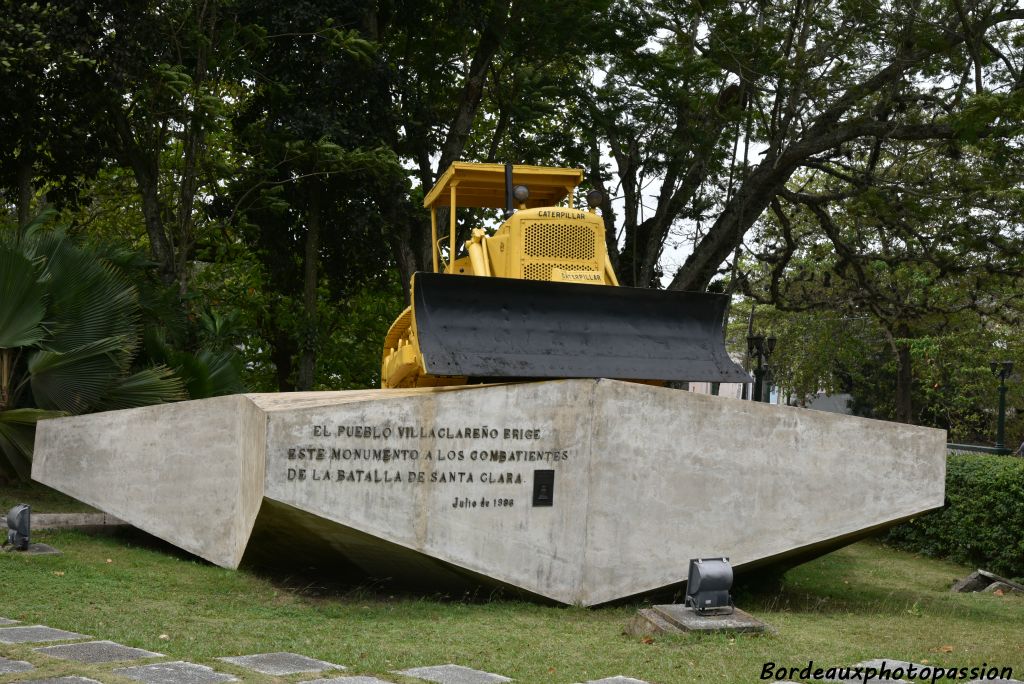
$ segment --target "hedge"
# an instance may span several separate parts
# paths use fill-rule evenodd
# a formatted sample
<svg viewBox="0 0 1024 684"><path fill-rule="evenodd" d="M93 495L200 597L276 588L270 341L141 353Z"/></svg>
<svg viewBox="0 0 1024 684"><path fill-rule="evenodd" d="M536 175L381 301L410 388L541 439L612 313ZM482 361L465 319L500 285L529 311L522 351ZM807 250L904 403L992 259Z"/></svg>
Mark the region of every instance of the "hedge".
<svg viewBox="0 0 1024 684"><path fill-rule="evenodd" d="M882 538L889 545L935 557L945 558L1011 578L1024 577L1024 458L978 454L950 454L947 459L946 488L947 505L942 509L925 514L893 528Z"/></svg>

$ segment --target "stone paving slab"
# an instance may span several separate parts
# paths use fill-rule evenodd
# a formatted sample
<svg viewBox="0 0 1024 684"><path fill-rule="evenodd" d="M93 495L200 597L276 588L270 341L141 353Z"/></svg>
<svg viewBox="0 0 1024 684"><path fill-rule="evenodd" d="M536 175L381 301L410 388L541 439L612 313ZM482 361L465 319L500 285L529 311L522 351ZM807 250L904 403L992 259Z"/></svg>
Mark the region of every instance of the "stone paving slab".
<svg viewBox="0 0 1024 684"><path fill-rule="evenodd" d="M597 680L591 680L583 684L649 684L647 681L641 680L620 675L604 678Z"/></svg>
<svg viewBox="0 0 1024 684"><path fill-rule="evenodd" d="M18 624L20 621L2 617L0 617L0 625L4 626Z"/></svg>
<svg viewBox="0 0 1024 684"><path fill-rule="evenodd" d="M883 665L890 670L898 668L907 669L912 665L916 668L930 667L927 665L894 659L883 658L869 660L857 663L854 667L863 667L861 668L873 667L877 669L881 669Z"/></svg>
<svg viewBox="0 0 1024 684"><path fill-rule="evenodd" d="M0 675L11 674L29 671L34 669L33 665L25 661L13 660L1 657L0 658Z"/></svg>
<svg viewBox="0 0 1024 684"><path fill-rule="evenodd" d="M36 648L33 650L52 657L86 663L100 663L136 660L145 658L164 657L163 654L137 648L129 647L110 641L94 641L71 644L66 644Z"/></svg>
<svg viewBox="0 0 1024 684"><path fill-rule="evenodd" d="M65 676L63 677L29 680L19 680L16 684L102 684L94 679L78 676Z"/></svg>
<svg viewBox="0 0 1024 684"><path fill-rule="evenodd" d="M41 625L0 628L0 643L12 644L84 639L91 638L87 635L52 628Z"/></svg>
<svg viewBox="0 0 1024 684"><path fill-rule="evenodd" d="M512 679L497 674L485 672L454 664L413 668L396 672L399 674L440 684L494 684L513 681Z"/></svg>
<svg viewBox="0 0 1024 684"><path fill-rule="evenodd" d="M865 682L866 675L863 673L854 677L853 667L851 665L849 678L825 678L820 680L820 681L832 683L846 683ZM881 679L876 675L871 678L870 681L874 682L878 681L900 683L909 681L904 679ZM846 666L839 668L845 672Z"/></svg>
<svg viewBox="0 0 1024 684"><path fill-rule="evenodd" d="M201 684L231 681L239 681L235 676L218 672L209 667L183 661L174 661L148 665L114 669L112 673L148 684Z"/></svg>
<svg viewBox="0 0 1024 684"><path fill-rule="evenodd" d="M312 680L307 680L299 682L299 684L395 684L392 682L369 676L343 676L341 677L327 678Z"/></svg>
<svg viewBox="0 0 1024 684"><path fill-rule="evenodd" d="M219 660L231 663L263 674L279 676L303 673L316 673L328 670L345 670L343 666L315 659L299 654L284 652L217 658Z"/></svg>

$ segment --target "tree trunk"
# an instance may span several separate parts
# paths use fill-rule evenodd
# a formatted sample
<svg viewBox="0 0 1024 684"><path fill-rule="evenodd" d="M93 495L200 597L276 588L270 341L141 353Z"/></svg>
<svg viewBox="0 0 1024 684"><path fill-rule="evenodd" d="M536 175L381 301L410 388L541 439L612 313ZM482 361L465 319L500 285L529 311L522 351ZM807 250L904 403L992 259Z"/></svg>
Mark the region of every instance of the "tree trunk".
<svg viewBox="0 0 1024 684"><path fill-rule="evenodd" d="M205 149L205 129L200 107L195 107L183 135L184 156L180 182L176 222L178 251L176 269L178 280L179 297L184 299L187 292L190 257L194 243L194 216L193 205L199 186L200 156ZM217 20L217 3L199 3L196 25L206 39L199 42L193 78L194 89L192 97L199 97L207 78L207 67L209 47L214 42Z"/></svg>
<svg viewBox="0 0 1024 684"><path fill-rule="evenodd" d="M123 111L119 109L111 114L117 137L118 153L124 163L131 168L142 203L143 216L153 258L157 264L161 280L164 284L170 286L176 282L176 266L173 247L165 229L163 213L159 202L159 148L155 151L143 150L136 140L127 117Z"/></svg>
<svg viewBox="0 0 1024 684"><path fill-rule="evenodd" d="M0 412L9 408L11 398L10 391L13 369L13 361L14 349L0 349Z"/></svg>
<svg viewBox="0 0 1024 684"><path fill-rule="evenodd" d="M266 336L270 343L270 356L275 368L275 375L279 392L290 392L297 389L291 379L293 368L293 356L295 351L293 339L289 333L280 329L275 323L271 322L271 329Z"/></svg>
<svg viewBox="0 0 1024 684"><path fill-rule="evenodd" d="M590 154L588 179L592 187L600 191L604 199L601 206L601 215L605 230L606 247L614 272L618 275L620 268L620 263L615 222L615 214L612 204L610 194L602 180L600 150L596 142L591 147Z"/></svg>
<svg viewBox="0 0 1024 684"><path fill-rule="evenodd" d="M776 167L774 159L766 159L753 171L701 241L678 271L668 289L677 290L703 291L715 276L719 266L733 251L740 242L747 229L754 223L776 194L785 184L797 164Z"/></svg>
<svg viewBox="0 0 1024 684"><path fill-rule="evenodd" d="M404 227L402 231L392 244L392 252L395 257L397 264L405 301L411 303L411 277L418 270L415 250L412 244L411 231Z"/></svg>
<svg viewBox="0 0 1024 684"><path fill-rule="evenodd" d="M318 339L317 293L318 285L318 263L321 214L321 189L316 185L311 193L307 218L307 231L304 260L304 283L303 298L305 318L304 334L301 343L301 351L297 387L299 391L312 390L314 386L316 366L316 351Z"/></svg>
<svg viewBox="0 0 1024 684"><path fill-rule="evenodd" d="M460 157L464 149L481 101L487 71L504 40L509 18L511 0L498 0L492 6L464 82L460 101L441 152L438 172L443 173L446 168Z"/></svg>
<svg viewBox="0 0 1024 684"><path fill-rule="evenodd" d="M896 418L898 422L907 423L912 423L912 368L911 351L909 343L902 341L897 343L897 361L898 365L897 372L896 395Z"/></svg>

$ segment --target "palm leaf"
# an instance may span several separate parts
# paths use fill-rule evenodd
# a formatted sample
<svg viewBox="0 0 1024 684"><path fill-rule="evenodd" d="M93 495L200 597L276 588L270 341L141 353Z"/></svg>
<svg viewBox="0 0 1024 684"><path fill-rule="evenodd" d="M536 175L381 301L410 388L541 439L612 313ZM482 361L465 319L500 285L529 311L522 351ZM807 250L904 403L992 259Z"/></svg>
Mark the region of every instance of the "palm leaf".
<svg viewBox="0 0 1024 684"><path fill-rule="evenodd" d="M14 476L25 480L29 479L36 422L40 420L63 416L64 412L22 408L0 412L0 473L8 477Z"/></svg>
<svg viewBox="0 0 1024 684"><path fill-rule="evenodd" d="M120 336L124 338L118 357L122 372L127 371L130 358L137 345L138 309L138 295L136 290L114 266L98 259L95 254L77 247L59 231L47 231L36 234L33 248L35 256L46 264L43 276L50 294L48 326L50 332L46 347L54 351L69 352L113 336Z"/></svg>
<svg viewBox="0 0 1024 684"><path fill-rule="evenodd" d="M184 379L190 399L206 398L244 392L246 388L241 380L240 363L237 355L233 352L214 352L207 350L202 350L195 354L182 353L172 354L176 372Z"/></svg>
<svg viewBox="0 0 1024 684"><path fill-rule="evenodd" d="M187 398L184 383L173 371L165 366L155 366L118 380L104 395L97 406L97 410L115 410L178 401Z"/></svg>
<svg viewBox="0 0 1024 684"><path fill-rule="evenodd" d="M33 397L38 405L43 408L63 410L75 414L86 412L96 405L115 382L122 371L122 362L126 341L123 336L115 336L98 340L66 352L46 349L34 353L27 359Z"/></svg>
<svg viewBox="0 0 1024 684"><path fill-rule="evenodd" d="M0 348L10 348L35 345L43 338L45 331L41 324L45 314L45 287L39 281L36 269L30 260L14 250L0 247Z"/></svg>

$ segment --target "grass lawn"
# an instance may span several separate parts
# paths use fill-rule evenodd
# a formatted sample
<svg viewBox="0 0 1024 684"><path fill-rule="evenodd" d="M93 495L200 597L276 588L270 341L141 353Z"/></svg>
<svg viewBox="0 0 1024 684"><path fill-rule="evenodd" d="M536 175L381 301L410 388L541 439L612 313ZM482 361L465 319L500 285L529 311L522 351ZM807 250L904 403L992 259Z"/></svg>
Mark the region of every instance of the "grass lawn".
<svg viewBox="0 0 1024 684"><path fill-rule="evenodd" d="M254 682L300 681L311 676L267 677L214 661L214 657L289 650L348 666L348 674L376 675L395 682L423 682L389 674L391 670L453 662L506 675L524 683L567 684L621 674L660 684L683 682L757 682L765 661L801 667L807 663L842 666L879 656L958 668L987 664L1013 667L1018 677L1024 673L1024 596L950 595L949 584L972 569L892 550L865 541L789 571L780 589L738 595L738 605L773 625L779 633L765 637L656 636L653 641L622 635L622 628L640 604L593 609L551 607L518 601L465 602L320 589L323 578L295 574L289 577L220 569L140 537L91 536L78 532L41 532L34 538L62 549L60 558L0 554L0 616L72 630L216 667ZM26 645L0 645L0 655L32 661L37 671L0 677L0 683L73 673L93 676L108 684L123 681L109 674L111 667L74 664L45 657Z"/></svg>

